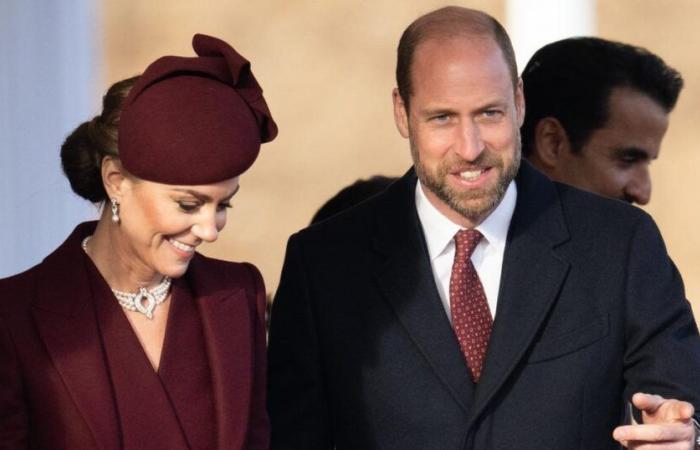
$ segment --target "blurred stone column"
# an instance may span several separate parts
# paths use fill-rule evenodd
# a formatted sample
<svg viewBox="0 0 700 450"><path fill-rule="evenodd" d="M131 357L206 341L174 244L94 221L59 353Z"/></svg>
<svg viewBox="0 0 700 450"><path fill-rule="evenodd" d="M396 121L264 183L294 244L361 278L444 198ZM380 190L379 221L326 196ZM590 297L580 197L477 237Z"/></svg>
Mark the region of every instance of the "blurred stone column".
<svg viewBox="0 0 700 450"><path fill-rule="evenodd" d="M521 71L534 52L544 45L551 42L572 36L595 35L596 31L596 0L506 0L506 26L515 50L519 71Z"/></svg>
<svg viewBox="0 0 700 450"><path fill-rule="evenodd" d="M95 83L97 71L95 54L101 40L96 34L94 2L90 0L7 0L0 2L0 196L0 278L30 267L38 262L63 241L79 221L96 216L96 208L73 194L61 171L59 155L60 147L68 132L95 113L97 105Z"/></svg>

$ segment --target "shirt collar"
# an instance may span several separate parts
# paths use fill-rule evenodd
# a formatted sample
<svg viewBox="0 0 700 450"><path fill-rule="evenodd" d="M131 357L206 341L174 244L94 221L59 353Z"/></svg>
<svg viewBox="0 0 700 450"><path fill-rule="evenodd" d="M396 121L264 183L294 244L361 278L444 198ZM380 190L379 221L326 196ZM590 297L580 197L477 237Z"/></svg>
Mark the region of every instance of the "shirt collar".
<svg viewBox="0 0 700 450"><path fill-rule="evenodd" d="M417 211L425 237L431 261L446 251L454 236L461 228L437 210L430 202L426 196L420 181L416 184L415 199ZM517 190L515 182L511 181L502 200L496 208L476 229L481 232L488 245L492 245L501 251L505 246L509 227L515 207L517 198Z"/></svg>

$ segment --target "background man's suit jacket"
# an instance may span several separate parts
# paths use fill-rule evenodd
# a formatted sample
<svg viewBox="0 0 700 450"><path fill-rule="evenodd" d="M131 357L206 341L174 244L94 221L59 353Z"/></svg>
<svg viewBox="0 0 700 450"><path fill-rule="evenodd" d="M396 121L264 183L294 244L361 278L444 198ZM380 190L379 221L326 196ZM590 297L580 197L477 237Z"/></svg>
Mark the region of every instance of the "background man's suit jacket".
<svg viewBox="0 0 700 450"><path fill-rule="evenodd" d="M415 206L415 176L412 170L382 194L353 209L291 237L272 315L269 355L269 407L272 423L272 449L442 449L618 449L611 436L613 428L622 422L627 399L638 390L700 403L700 339L678 274L650 217L636 208L551 182L524 162L517 178L518 196L506 246L496 317L480 382L474 386L437 291Z"/></svg>

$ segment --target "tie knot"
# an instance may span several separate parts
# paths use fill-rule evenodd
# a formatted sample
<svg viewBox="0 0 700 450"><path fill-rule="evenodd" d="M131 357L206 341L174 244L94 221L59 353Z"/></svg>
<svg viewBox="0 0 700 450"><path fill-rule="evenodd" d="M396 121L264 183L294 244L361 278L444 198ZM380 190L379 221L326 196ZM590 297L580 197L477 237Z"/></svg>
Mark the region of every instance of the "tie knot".
<svg viewBox="0 0 700 450"><path fill-rule="evenodd" d="M482 237L482 235L477 229L469 229L467 230L461 230L456 233L455 237L456 253L460 255L464 254L466 258L470 258L472 254Z"/></svg>

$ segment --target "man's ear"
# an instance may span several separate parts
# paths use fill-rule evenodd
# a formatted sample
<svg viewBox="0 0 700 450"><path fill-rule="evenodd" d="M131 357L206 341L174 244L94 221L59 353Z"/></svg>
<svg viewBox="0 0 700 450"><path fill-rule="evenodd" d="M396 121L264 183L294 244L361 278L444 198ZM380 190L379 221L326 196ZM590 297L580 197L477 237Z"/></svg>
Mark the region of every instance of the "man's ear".
<svg viewBox="0 0 700 450"><path fill-rule="evenodd" d="M540 119L535 128L532 157L536 158L545 168L552 169L556 168L559 164L562 158L571 153L571 145L566 131L559 120L553 117L547 117Z"/></svg>
<svg viewBox="0 0 700 450"><path fill-rule="evenodd" d="M114 198L121 203L125 190L128 189L129 184L129 179L119 159L111 156L105 156L102 161L101 172L104 187L109 199Z"/></svg>
<svg viewBox="0 0 700 450"><path fill-rule="evenodd" d="M403 138L409 138L408 112L399 92L398 88L394 88L392 92L393 106L394 114L394 118L397 129Z"/></svg>

